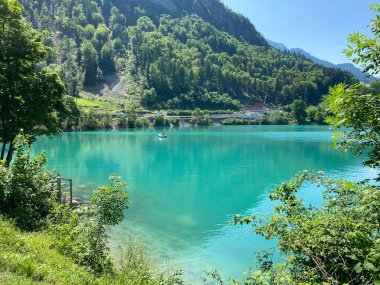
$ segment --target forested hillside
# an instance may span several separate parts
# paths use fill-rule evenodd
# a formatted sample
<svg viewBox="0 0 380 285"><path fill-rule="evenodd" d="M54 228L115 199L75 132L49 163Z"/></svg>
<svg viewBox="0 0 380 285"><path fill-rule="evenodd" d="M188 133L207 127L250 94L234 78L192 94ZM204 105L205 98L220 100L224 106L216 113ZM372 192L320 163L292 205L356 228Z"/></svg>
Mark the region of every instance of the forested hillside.
<svg viewBox="0 0 380 285"><path fill-rule="evenodd" d="M322 67L301 57L269 47L264 39L247 19L229 10L218 0L187 1L157 0L136 1L106 0L101 1L81 0L20 0L25 7L24 14L36 29L47 31L47 44L55 48L49 59L47 64L57 64L69 95L77 97L83 85L90 86L102 81L103 76L120 72L128 78L133 87L128 89L129 95L136 96L142 105L149 106L159 103L171 108L183 108L236 109L240 103L287 104L299 98L310 104L318 103L322 95L326 94L330 86L340 82L352 83L356 80L351 74L335 69Z"/></svg>

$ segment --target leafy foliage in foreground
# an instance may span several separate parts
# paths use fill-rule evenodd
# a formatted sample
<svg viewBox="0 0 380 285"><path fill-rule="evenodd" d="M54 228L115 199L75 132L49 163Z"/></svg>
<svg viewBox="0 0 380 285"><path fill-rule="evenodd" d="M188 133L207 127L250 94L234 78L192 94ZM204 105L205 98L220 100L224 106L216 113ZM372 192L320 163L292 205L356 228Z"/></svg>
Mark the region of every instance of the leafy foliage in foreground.
<svg viewBox="0 0 380 285"><path fill-rule="evenodd" d="M343 129L345 131L335 134L335 142L338 148L342 149L343 151L354 150L357 155L361 155L363 151L369 151L369 159L364 164L373 168L380 168L380 93L374 94L364 94L359 91L359 85L349 86L341 84L332 88L325 100L330 107L329 110L331 116L327 118L327 122L333 125L334 129Z"/></svg>
<svg viewBox="0 0 380 285"><path fill-rule="evenodd" d="M263 271L252 274L246 284L272 284L271 279L279 281L286 276L289 281L283 284L351 284L372 284L380 281L380 187L367 185L339 179L333 179L326 177L321 173L309 173L305 170L299 177L277 187L275 192L269 196L272 200L280 203L275 206L275 213L268 217L235 217L235 222L253 224L256 233L261 235L268 239L278 238L278 249L289 257L286 264L277 268L270 267ZM313 191L318 187L323 188L323 205L319 207L307 206L298 194L302 186L311 183Z"/></svg>
<svg viewBox="0 0 380 285"><path fill-rule="evenodd" d="M44 153L34 157L31 156L31 151L28 146L28 140L22 136L18 136L15 142L15 147L16 153L14 161L9 168L5 168L4 161L0 161L0 213L11 219L13 219L17 226L23 229L30 230L35 230L40 228L47 222L47 218L56 205L56 196L54 180L52 173L45 171L45 167L46 161Z"/></svg>
<svg viewBox="0 0 380 285"><path fill-rule="evenodd" d="M338 85L330 89L330 92L325 101L330 107L329 111L331 115L327 120L336 129L344 129L335 138L336 145L345 151L352 149L358 155L365 151L369 151L369 158L364 164L373 168L380 168L380 96L379 83L375 82L368 87L357 85L348 86L343 84ZM353 60L356 64L362 64L365 71L376 75L380 69L380 47L379 43L380 35L380 4L371 4L371 10L377 14L375 19L372 19L370 25L373 37L371 38L359 33L355 33L349 36L349 45L346 51L347 56Z"/></svg>
<svg viewBox="0 0 380 285"><path fill-rule="evenodd" d="M347 57L351 59L355 64L361 65L364 72L368 72L375 75L380 71L380 45L378 40L380 33L380 19L378 15L376 18L371 20L369 26L374 37L374 39L366 35L357 32L350 34L348 39L349 43L348 47L345 51ZM374 2L370 7L372 12L376 13L380 13L380 4Z"/></svg>

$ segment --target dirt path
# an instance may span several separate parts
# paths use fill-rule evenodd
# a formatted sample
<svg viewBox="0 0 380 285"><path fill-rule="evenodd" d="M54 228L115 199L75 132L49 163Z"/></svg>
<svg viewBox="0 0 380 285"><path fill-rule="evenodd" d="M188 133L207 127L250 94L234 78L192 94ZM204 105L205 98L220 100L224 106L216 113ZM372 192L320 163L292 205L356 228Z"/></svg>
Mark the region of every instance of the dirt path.
<svg viewBox="0 0 380 285"><path fill-rule="evenodd" d="M93 86L87 87L85 87L83 91L89 94L86 95L100 96L103 97L122 97L126 95L127 91L128 90L126 81L124 77L120 74L115 73L117 74L108 75L103 77L103 82Z"/></svg>

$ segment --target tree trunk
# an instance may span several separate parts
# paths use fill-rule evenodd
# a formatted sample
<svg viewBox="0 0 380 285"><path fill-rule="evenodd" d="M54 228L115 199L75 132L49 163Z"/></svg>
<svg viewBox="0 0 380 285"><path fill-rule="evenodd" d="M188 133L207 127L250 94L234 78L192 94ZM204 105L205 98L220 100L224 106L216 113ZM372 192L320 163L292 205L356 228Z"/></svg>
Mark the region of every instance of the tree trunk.
<svg viewBox="0 0 380 285"><path fill-rule="evenodd" d="M8 167L9 167L10 163L11 163L14 149L13 146L13 141L12 141L9 146L8 153L7 152L6 162L5 166Z"/></svg>
<svg viewBox="0 0 380 285"><path fill-rule="evenodd" d="M3 144L1 153L0 160L3 160L4 158L5 152L5 148L7 144L8 143L4 141Z"/></svg>

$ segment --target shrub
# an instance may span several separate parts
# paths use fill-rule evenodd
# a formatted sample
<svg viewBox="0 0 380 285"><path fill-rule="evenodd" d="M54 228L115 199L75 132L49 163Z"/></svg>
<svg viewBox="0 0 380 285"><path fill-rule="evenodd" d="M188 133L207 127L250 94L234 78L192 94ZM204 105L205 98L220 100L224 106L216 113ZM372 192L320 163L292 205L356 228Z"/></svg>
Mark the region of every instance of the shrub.
<svg viewBox="0 0 380 285"><path fill-rule="evenodd" d="M275 212L266 219L251 217L235 217L235 222L250 223L254 226L256 233L261 235L268 239L278 238L278 249L288 257L287 263L282 266L284 270L278 271L271 267L260 273L261 277L270 274L275 280L277 274L286 274L291 277L294 282L288 284L377 284L380 280L380 231L379 227L380 213L380 188L376 186L348 181L341 179L334 180L326 177L321 173L309 173L305 170L299 177L276 188L276 192L270 195L271 200L279 202L275 207ZM306 205L298 195L299 190L306 183L316 185L323 188L323 205L319 207ZM262 283L248 282L244 284L274 284L272 283Z"/></svg>
<svg viewBox="0 0 380 285"><path fill-rule="evenodd" d="M126 116L124 116L120 118L117 124L117 127L120 128L127 128L128 126L128 121Z"/></svg>
<svg viewBox="0 0 380 285"><path fill-rule="evenodd" d="M127 207L126 203L128 198L125 188L125 183L117 176L110 176L111 184L99 187L92 195L91 199L91 203L81 218L75 213L65 206L57 207L52 217L50 228L52 233L57 239L57 249L63 254L71 257L79 264L85 266L92 272L97 275L107 272L112 271L112 265L107 246L109 237L106 230L106 225L115 225L121 222L124 217L124 211Z"/></svg>
<svg viewBox="0 0 380 285"><path fill-rule="evenodd" d="M126 190L126 184L117 176L111 176L109 177L111 184L109 185L105 185L100 187L92 194L91 198L91 202L93 213L94 213L98 223L102 225L116 225L122 221L124 217L123 211L127 208L127 202L128 198Z"/></svg>
<svg viewBox="0 0 380 285"><path fill-rule="evenodd" d="M55 206L56 195L54 179L52 173L45 171L46 160L44 152L35 157L31 157L31 151L28 145L28 137L18 136L15 141L15 159L9 168L5 168L4 164L0 162L0 210L5 216L14 220L17 226L26 230L35 230L44 225L47 217Z"/></svg>
<svg viewBox="0 0 380 285"><path fill-rule="evenodd" d="M167 113L168 116L191 116L193 111L191 110L180 110L176 109L178 110L169 110ZM222 110L212 110L206 109L202 111L207 111L207 113L212 114L232 114L236 112L236 110L229 110L231 109L226 110L220 109Z"/></svg>
<svg viewBox="0 0 380 285"><path fill-rule="evenodd" d="M159 270L154 264L151 259L147 249L139 238L131 236L129 236L123 245L119 247L119 251L121 254L119 261L118 268L120 268L118 272L118 279L121 284L141 285L148 284L155 284L159 285L163 284L168 285L180 285L184 284L182 277L183 273L181 269L168 268L167 270Z"/></svg>
<svg viewBox="0 0 380 285"><path fill-rule="evenodd" d="M203 111L198 108L192 112L192 117L190 121L190 124L194 125L203 126L209 126L213 124L212 120L209 117L208 113Z"/></svg>
<svg viewBox="0 0 380 285"><path fill-rule="evenodd" d="M260 119L260 124L263 125L287 125L290 123L290 119L287 115L286 117L286 113L280 112L272 112L274 113L266 114Z"/></svg>
<svg viewBox="0 0 380 285"><path fill-rule="evenodd" d="M168 119L169 124L173 125L174 126L180 126L180 119L178 118L172 118Z"/></svg>
<svg viewBox="0 0 380 285"><path fill-rule="evenodd" d="M222 125L257 125L261 122L257 119L253 119L235 118L229 118L222 121Z"/></svg>
<svg viewBox="0 0 380 285"><path fill-rule="evenodd" d="M80 117L78 129L83 131L88 130L92 131L93 130L106 129L110 129L113 127L112 124L112 117L108 114L106 114L94 111L95 110L91 110L88 112L82 112Z"/></svg>
<svg viewBox="0 0 380 285"><path fill-rule="evenodd" d="M169 123L166 118L162 115L158 115L156 116L155 116L153 124L155 126L168 126L169 124Z"/></svg>
<svg viewBox="0 0 380 285"><path fill-rule="evenodd" d="M150 122L147 118L143 117L141 117L137 119L136 122L136 128L145 128L150 126Z"/></svg>
<svg viewBox="0 0 380 285"><path fill-rule="evenodd" d="M167 113L168 116L191 116L192 112L191 110L169 110Z"/></svg>

